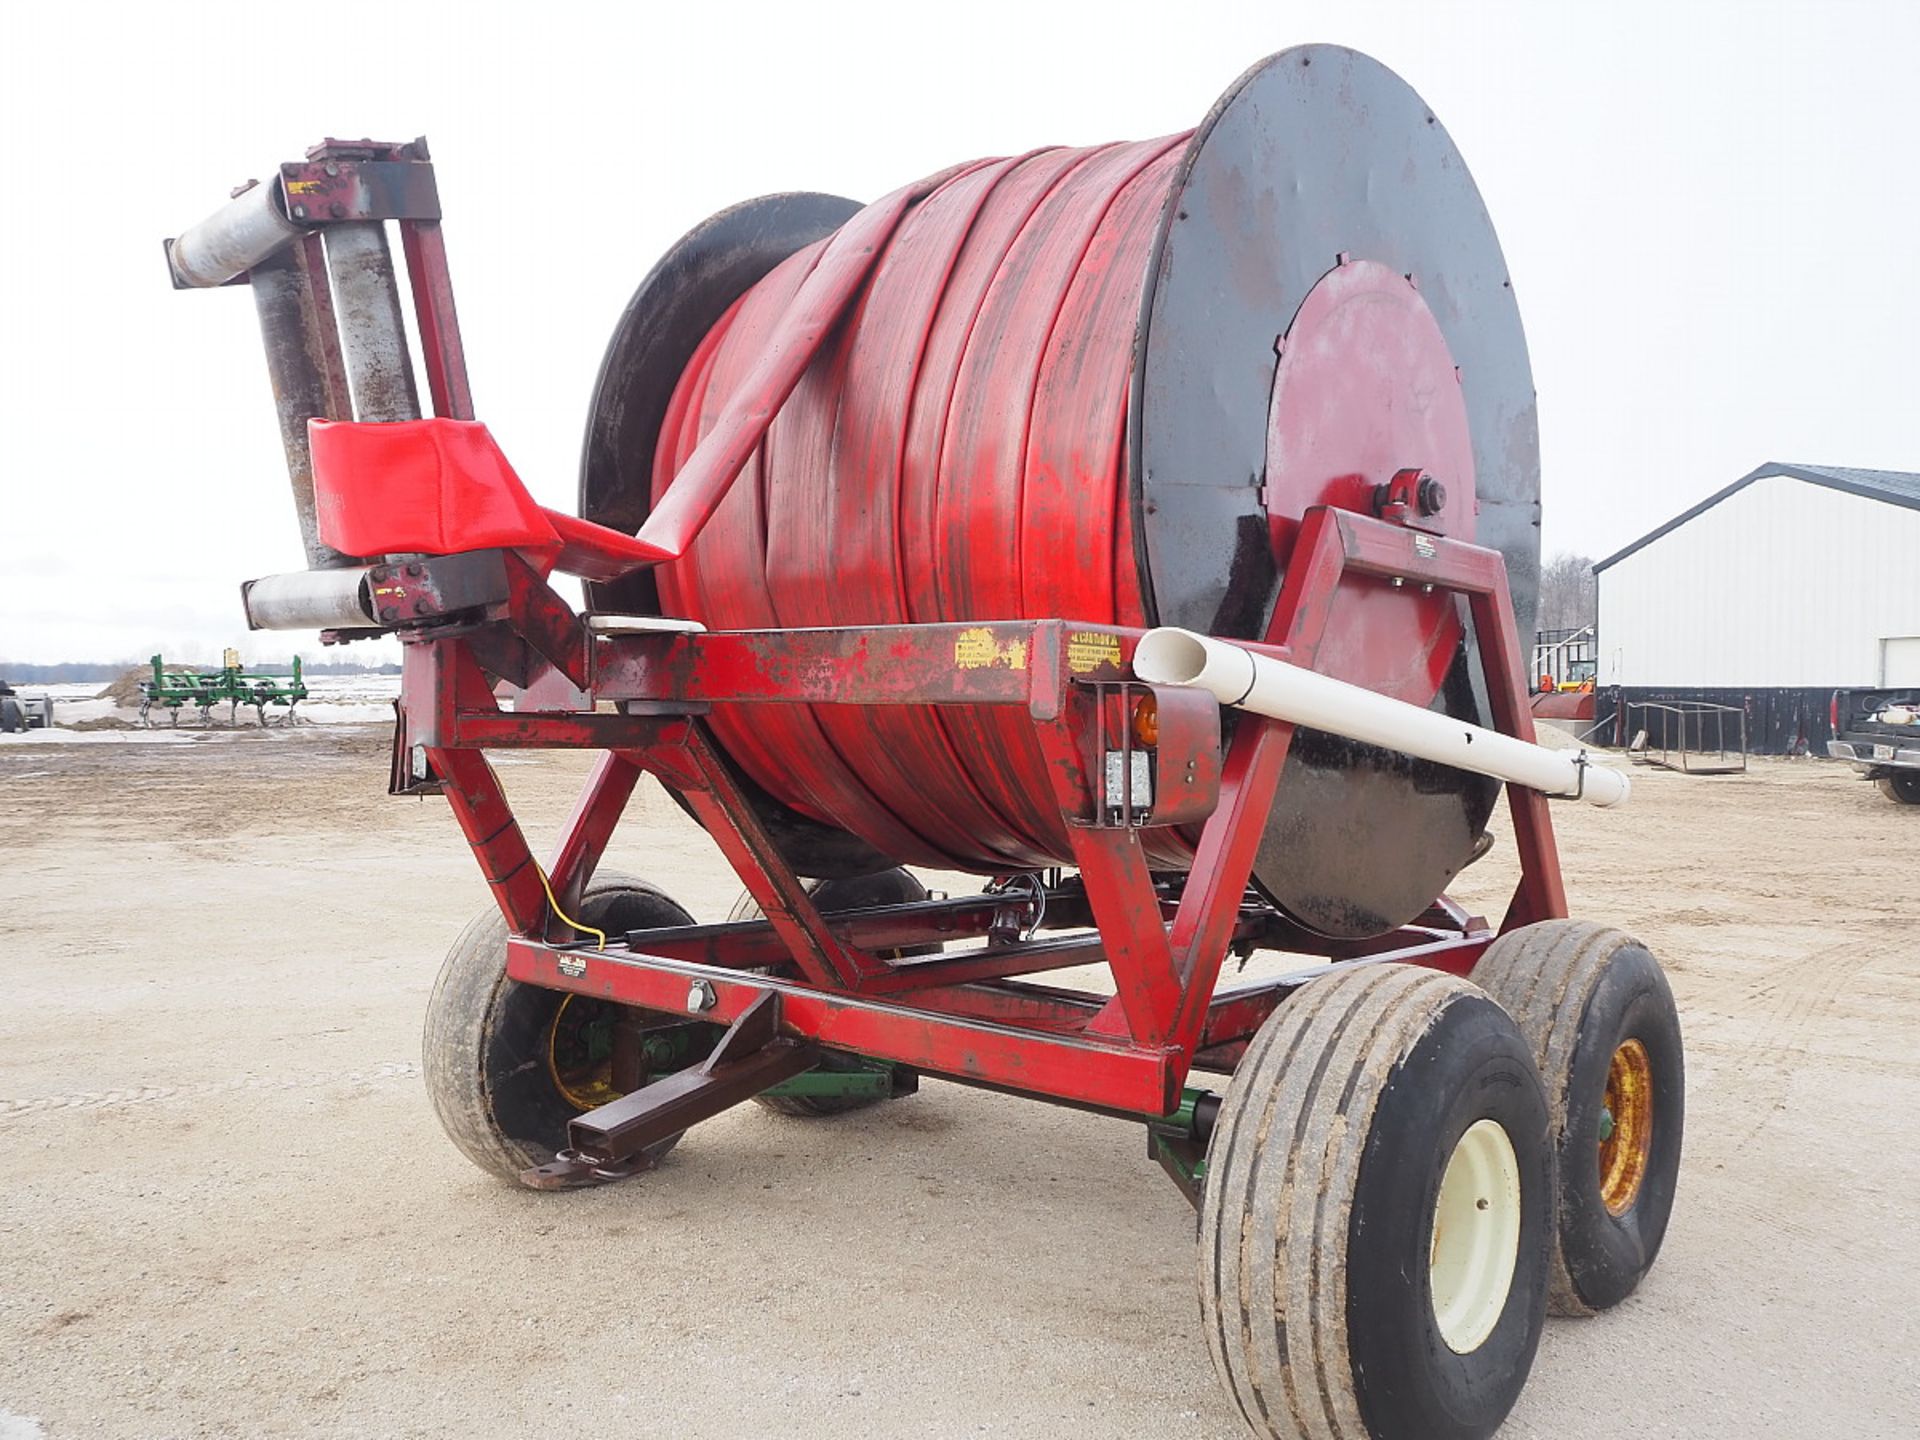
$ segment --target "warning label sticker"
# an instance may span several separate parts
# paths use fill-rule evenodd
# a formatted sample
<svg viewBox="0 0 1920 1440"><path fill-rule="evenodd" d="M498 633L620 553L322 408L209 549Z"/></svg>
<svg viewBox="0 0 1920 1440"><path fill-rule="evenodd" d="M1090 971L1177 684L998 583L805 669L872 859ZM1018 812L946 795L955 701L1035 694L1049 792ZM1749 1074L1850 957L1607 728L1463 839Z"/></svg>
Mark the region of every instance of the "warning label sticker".
<svg viewBox="0 0 1920 1440"><path fill-rule="evenodd" d="M1069 668L1074 674L1083 674L1107 667L1118 667L1121 662L1121 645L1118 635L1098 632L1073 632L1068 637L1067 652Z"/></svg>
<svg viewBox="0 0 1920 1440"><path fill-rule="evenodd" d="M1012 670L1025 670L1027 666L1027 642L1023 639L1010 639L1000 644L991 628L981 627L962 632L955 641L954 660L958 669L969 670L999 666Z"/></svg>

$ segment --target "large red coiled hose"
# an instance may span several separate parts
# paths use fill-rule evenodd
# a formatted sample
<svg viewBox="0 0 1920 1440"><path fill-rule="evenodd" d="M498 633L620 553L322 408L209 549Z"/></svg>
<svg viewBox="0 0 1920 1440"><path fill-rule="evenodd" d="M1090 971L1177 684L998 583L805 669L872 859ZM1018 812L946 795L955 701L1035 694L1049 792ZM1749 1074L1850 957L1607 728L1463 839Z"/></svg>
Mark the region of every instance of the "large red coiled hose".
<svg viewBox="0 0 1920 1440"><path fill-rule="evenodd" d="M718 630L1058 617L1097 623L1146 624L1125 482L1126 410L1133 341L1160 215L1186 135L1148 142L1045 151L965 167L932 188L901 221L839 331L819 353L748 465L685 557L658 572L663 608ZM856 834L895 858L925 865L992 871L1069 861L1066 832L1025 712L962 708L785 705L715 710L712 723L722 745L766 791L803 813ZM652 485L656 503L756 359L824 246L803 248L748 291L710 331L682 375L660 434ZM1191 856L1175 835L1151 831L1157 863L1179 867Z"/></svg>

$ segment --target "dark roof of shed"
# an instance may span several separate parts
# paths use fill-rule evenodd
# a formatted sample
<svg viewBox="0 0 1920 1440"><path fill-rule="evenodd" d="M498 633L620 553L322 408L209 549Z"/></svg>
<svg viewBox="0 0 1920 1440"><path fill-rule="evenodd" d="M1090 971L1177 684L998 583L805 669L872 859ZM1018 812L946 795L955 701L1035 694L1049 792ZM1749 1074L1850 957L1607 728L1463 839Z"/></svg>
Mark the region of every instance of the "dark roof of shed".
<svg viewBox="0 0 1920 1440"><path fill-rule="evenodd" d="M1592 569L1597 573L1660 538L1760 478L1781 475L1868 498L1920 510L1920 473L1771 462L1764 464L1620 550L1596 563Z"/></svg>

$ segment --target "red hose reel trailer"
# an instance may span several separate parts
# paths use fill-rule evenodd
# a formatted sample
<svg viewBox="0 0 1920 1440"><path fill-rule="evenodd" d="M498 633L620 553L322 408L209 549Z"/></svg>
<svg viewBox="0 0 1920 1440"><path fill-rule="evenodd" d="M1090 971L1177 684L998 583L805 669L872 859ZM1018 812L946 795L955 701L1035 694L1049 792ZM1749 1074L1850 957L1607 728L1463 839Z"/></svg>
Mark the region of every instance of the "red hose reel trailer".
<svg viewBox="0 0 1920 1440"><path fill-rule="evenodd" d="M246 587L251 624L399 636L406 656L391 789L446 795L496 900L453 947L429 1006L425 1074L449 1137L484 1169L539 1189L568 1189L651 1171L691 1125L749 1097L791 1116L826 1116L909 1094L923 1073L1145 1122L1149 1150L1200 1211L1200 1308L1215 1368L1254 1434L1490 1435L1519 1393L1547 1310L1589 1314L1629 1294L1658 1252L1679 1167L1684 1071L1672 999L1653 957L1626 933L1568 919L1546 798L1624 799L1618 772L1535 746L1520 655L1538 574L1538 445L1527 351L1501 252L1475 186L1442 126L1399 78L1355 52L1317 45L1280 53L1247 71L1194 132L1142 143L1047 149L952 167L869 205L813 193L743 203L689 232L646 277L615 329L589 413L578 518L538 507L474 416L426 146L328 142L169 244L176 286L253 285L311 570ZM640 775L651 773L712 837L747 889L728 922L699 925L657 885L598 871ZM552 854L535 860L483 752L544 746L604 752ZM1504 787L1522 874L1497 932L1443 893L1482 852ZM433 416L422 415L385 225L401 234ZM906 866L980 874L978 893L934 897ZM589 579L581 614L547 583L554 568ZM1093 965L1106 987L1034 978ZM1222 983L1226 957L1281 956Z"/></svg>

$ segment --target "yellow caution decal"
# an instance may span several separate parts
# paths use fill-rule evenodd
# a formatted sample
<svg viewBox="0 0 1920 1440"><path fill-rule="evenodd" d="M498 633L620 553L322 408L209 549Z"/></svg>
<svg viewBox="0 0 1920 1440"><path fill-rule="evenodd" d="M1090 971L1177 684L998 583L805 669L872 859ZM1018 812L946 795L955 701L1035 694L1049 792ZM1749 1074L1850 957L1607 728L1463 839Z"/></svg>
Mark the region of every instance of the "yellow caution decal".
<svg viewBox="0 0 1920 1440"><path fill-rule="evenodd" d="M955 641L954 660L958 669L968 670L998 666L1013 670L1025 670L1027 666L1027 642L1023 639L1010 639L1003 645L998 642L991 628L980 627L963 631Z"/></svg>
<svg viewBox="0 0 1920 1440"><path fill-rule="evenodd" d="M1099 632L1074 632L1068 636L1067 653L1069 668L1075 674L1084 674L1107 667L1117 668L1121 663L1121 644L1118 635Z"/></svg>

